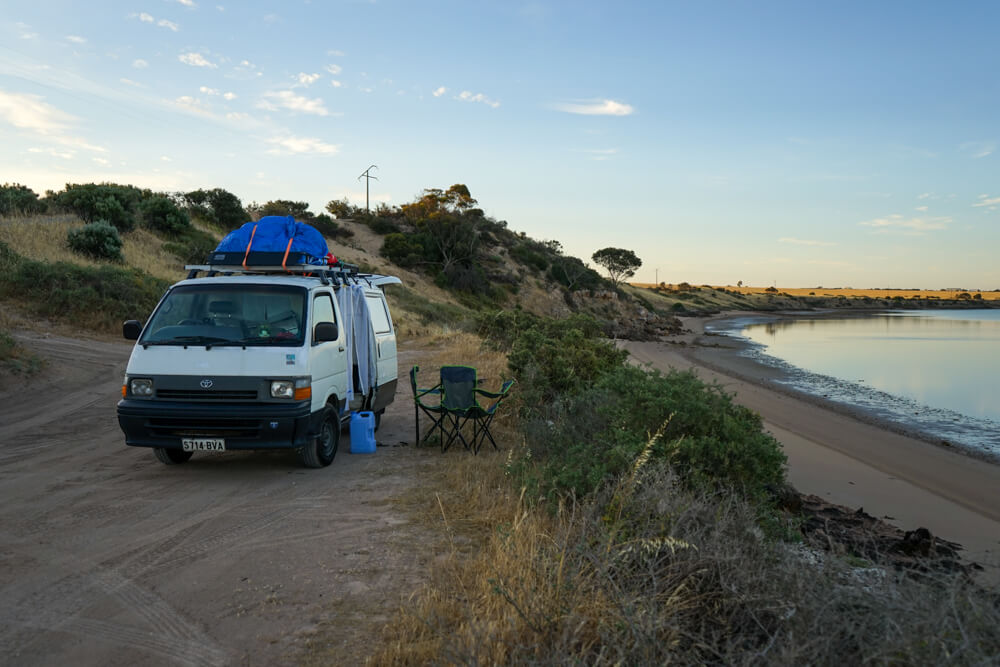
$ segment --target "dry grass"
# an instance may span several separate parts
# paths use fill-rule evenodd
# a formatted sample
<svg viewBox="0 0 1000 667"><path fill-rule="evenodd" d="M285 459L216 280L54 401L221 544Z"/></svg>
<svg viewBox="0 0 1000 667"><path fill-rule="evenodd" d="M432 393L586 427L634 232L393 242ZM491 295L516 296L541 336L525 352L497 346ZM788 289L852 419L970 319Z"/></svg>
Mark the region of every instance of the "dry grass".
<svg viewBox="0 0 1000 667"><path fill-rule="evenodd" d="M90 267L96 267L103 264L70 251L66 243L67 236L70 230L82 227L86 224L74 215L47 216L0 218L0 240L6 243L17 253L26 258L47 263L61 262ZM123 252L127 265L142 269L154 276L173 282L181 279L186 275L181 262L173 255L163 250L164 241L149 231L141 228L123 235Z"/></svg>
<svg viewBox="0 0 1000 667"><path fill-rule="evenodd" d="M918 579L765 540L755 527L754 510L731 495L698 496L682 490L670 470L658 464L641 471L641 464L606 492L580 505L567 504L553 513L528 505L505 478L500 456L468 458L448 470L442 486L420 505L421 519L436 534L445 531L444 549L433 565L428 582L384 629L384 644L367 661L373 665L468 664L871 664L995 664L1000 657L1000 609L996 600L956 575L927 575Z"/></svg>

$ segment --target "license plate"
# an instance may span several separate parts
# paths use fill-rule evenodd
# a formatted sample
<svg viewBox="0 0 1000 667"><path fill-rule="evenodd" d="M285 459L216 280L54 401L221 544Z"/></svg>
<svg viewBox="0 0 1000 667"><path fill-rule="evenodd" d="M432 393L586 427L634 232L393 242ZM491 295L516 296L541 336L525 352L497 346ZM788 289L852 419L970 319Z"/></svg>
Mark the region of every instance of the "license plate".
<svg viewBox="0 0 1000 667"><path fill-rule="evenodd" d="M220 438L183 438L182 443L183 451L191 452L196 451L225 451L225 440Z"/></svg>

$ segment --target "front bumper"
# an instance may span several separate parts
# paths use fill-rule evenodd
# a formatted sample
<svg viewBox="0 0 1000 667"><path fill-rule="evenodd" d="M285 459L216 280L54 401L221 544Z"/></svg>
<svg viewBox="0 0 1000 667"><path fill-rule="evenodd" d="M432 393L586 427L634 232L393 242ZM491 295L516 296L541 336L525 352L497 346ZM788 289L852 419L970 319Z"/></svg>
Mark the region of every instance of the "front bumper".
<svg viewBox="0 0 1000 667"><path fill-rule="evenodd" d="M182 449L182 438L224 438L226 450L293 449L308 445L318 432L324 412L310 413L310 401L305 401L287 404L262 403L246 404L212 404L151 400L124 399L118 402L117 411L120 426L125 435L127 445L176 449Z"/></svg>

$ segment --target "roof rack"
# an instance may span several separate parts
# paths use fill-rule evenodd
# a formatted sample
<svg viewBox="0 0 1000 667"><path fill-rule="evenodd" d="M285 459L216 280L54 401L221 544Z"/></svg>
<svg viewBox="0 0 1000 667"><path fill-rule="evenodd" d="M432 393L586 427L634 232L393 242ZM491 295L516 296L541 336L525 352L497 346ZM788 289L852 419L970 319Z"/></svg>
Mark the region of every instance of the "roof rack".
<svg viewBox="0 0 1000 667"><path fill-rule="evenodd" d="M206 272L207 276L240 274L253 275L286 275L290 274L317 278L325 284L339 285L360 284L361 280L372 286L401 283L398 278L373 274L360 273L357 265L335 260L334 264L313 264L308 262L310 255L295 252L290 259L288 253L278 252L214 252L209 255L205 264L184 266L188 271L188 279L196 278L200 272Z"/></svg>

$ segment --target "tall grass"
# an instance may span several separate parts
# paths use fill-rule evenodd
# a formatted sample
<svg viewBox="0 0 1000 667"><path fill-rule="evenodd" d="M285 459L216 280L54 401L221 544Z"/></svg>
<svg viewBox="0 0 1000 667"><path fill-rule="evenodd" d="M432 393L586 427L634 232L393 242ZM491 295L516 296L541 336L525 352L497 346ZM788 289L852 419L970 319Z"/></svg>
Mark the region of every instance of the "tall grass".
<svg viewBox="0 0 1000 667"><path fill-rule="evenodd" d="M564 503L555 514L538 510L505 480L500 456L465 460L450 469L440 491L422 505L426 522L434 518L447 537L444 556L430 573L430 580L385 628L384 644L368 661L374 665L459 664L736 664L995 664L1000 657L1000 608L996 600L957 575L933 575L918 579L878 569L858 569L839 559L767 539L755 527L755 508L735 494L692 492L665 463L646 459L583 503ZM477 552L461 546L470 541L483 545Z"/></svg>
<svg viewBox="0 0 1000 667"><path fill-rule="evenodd" d="M23 257L45 263L61 262L94 268L108 264L87 258L71 251L67 245L67 238L69 231L83 227L85 223L76 216L71 214L41 216L0 218L0 241L4 242L15 252ZM123 245L122 251L127 265L137 267L154 276L172 282L183 278L185 273L181 261L171 253L164 251L164 241L146 229L139 228L122 235Z"/></svg>

